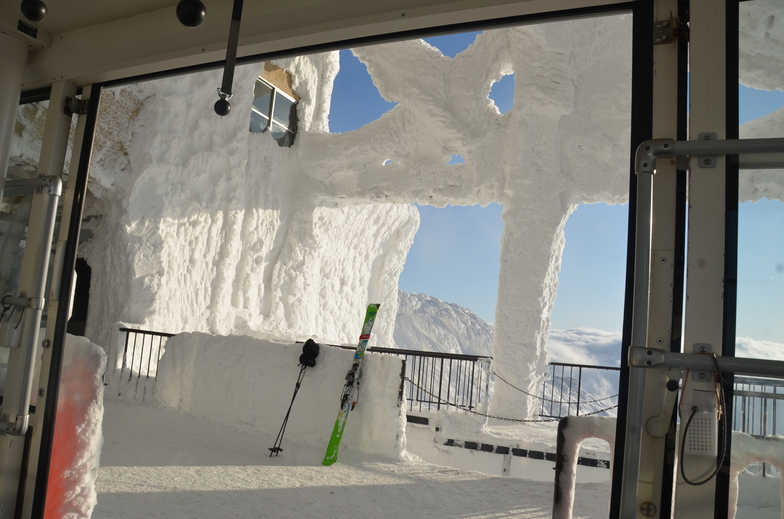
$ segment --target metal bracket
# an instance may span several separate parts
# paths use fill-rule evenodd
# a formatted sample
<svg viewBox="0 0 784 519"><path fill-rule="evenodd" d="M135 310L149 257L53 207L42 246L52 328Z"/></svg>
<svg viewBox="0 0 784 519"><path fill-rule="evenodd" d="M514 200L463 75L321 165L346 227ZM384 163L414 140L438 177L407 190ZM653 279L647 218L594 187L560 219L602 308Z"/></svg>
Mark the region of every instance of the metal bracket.
<svg viewBox="0 0 784 519"><path fill-rule="evenodd" d="M18 297L6 296L1 299L3 305L11 305L19 307L28 308L34 310L43 310L45 306L45 298L41 297L33 297L27 298L23 293Z"/></svg>
<svg viewBox="0 0 784 519"><path fill-rule="evenodd" d="M42 189L47 189L49 196L61 196L62 192L62 182L58 176L40 176L36 178L12 180L7 180L3 192L4 197L33 195L43 193Z"/></svg>
<svg viewBox="0 0 784 519"><path fill-rule="evenodd" d="M630 346L628 356L628 363L630 367L641 368L666 368L689 369L693 371L712 372L716 370L716 363L721 371L754 376L763 376L775 378L784 378L784 361L779 361L764 359L745 358L720 356L715 359L712 355L689 353L672 352L644 347Z"/></svg>
<svg viewBox="0 0 784 519"><path fill-rule="evenodd" d="M657 159L685 156L699 157L701 163L714 157L713 166L703 164L702 167L715 167L715 156L747 154L784 154L784 138L748 139L718 140L713 133L700 134L700 139L691 141L677 141L670 139L653 139L640 143L635 153L635 174L654 173Z"/></svg>
<svg viewBox="0 0 784 519"><path fill-rule="evenodd" d="M708 355L713 353L713 349L711 344L707 343L695 343L693 349L693 353L698 354ZM703 370L699 370L694 373L695 380L704 381L708 381L711 379L709 371Z"/></svg>
<svg viewBox="0 0 784 519"><path fill-rule="evenodd" d="M658 45L672 43L678 35L678 26L679 28L678 18L671 15L668 20L658 20L654 22L653 29L653 44Z"/></svg>
<svg viewBox="0 0 784 519"><path fill-rule="evenodd" d="M698 157L698 168L715 168L717 160L715 155L710 156L702 156ZM718 139L716 133L710 132L708 133L699 133L699 141L714 141Z"/></svg>
<svg viewBox="0 0 784 519"><path fill-rule="evenodd" d="M86 115L88 112L89 104L89 100L83 100L76 98L66 97L66 101L64 111L65 114L70 116L75 114L78 115Z"/></svg>

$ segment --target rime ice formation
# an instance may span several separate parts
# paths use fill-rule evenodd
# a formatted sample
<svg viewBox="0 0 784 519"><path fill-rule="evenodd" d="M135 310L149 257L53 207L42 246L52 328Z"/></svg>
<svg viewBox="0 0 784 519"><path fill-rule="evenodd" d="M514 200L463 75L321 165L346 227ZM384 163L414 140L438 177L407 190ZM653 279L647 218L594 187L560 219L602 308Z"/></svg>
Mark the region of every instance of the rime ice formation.
<svg viewBox="0 0 784 519"><path fill-rule="evenodd" d="M232 116L218 119L211 112L218 71L165 80L113 92L109 98L123 110L101 128L118 125L117 144L104 146L98 155L86 227L95 237L81 249L94 274L87 334L104 340L112 323L120 320L159 330L314 336L324 341L353 342L365 303L382 302L377 328L378 345L391 345L397 305L397 280L419 221L411 202L438 205L503 203L505 208L494 351L497 371L520 387L533 390L544 374L549 315L554 302L565 220L579 202L625 202L628 178L630 18L605 18L484 32L469 49L452 59L420 40L355 49L384 98L400 103L380 119L345 135L326 133L331 85L337 71L337 54L310 55L276 63L291 73L300 96L298 141L290 148L280 148L266 135L247 132L248 117L238 107L249 107L258 64L238 69ZM487 97L493 82L508 74L516 74L515 108L503 116ZM495 414L520 417L532 412L522 394L498 387ZM453 153L464 156L466 164L447 165Z"/></svg>
<svg viewBox="0 0 784 519"><path fill-rule="evenodd" d="M492 356L493 334L493 327L468 309L458 305L444 302L423 294L411 294L399 290L397 317L395 321L394 344L396 348L471 355Z"/></svg>
<svg viewBox="0 0 784 519"><path fill-rule="evenodd" d="M282 62L297 80L294 86L301 95L298 143L292 148L281 148L266 134L248 133L249 113L217 119L211 111L211 84L218 74L202 74L146 84L109 93L109 100L121 109L100 128L111 127L136 117L120 146L103 146L96 165L87 228L96 236L81 249L94 271L88 333L108 342L108 326L119 320L162 331L206 331L219 334L264 332L301 338L312 336L329 342L355 341L367 302L382 303L375 331L380 343L391 343L396 303L397 280L419 220L415 207L402 204L377 204L345 199L322 188L309 170L318 166L311 157L307 140L325 129L331 83L337 71L336 53ZM233 106L250 106L258 65L238 69Z"/></svg>

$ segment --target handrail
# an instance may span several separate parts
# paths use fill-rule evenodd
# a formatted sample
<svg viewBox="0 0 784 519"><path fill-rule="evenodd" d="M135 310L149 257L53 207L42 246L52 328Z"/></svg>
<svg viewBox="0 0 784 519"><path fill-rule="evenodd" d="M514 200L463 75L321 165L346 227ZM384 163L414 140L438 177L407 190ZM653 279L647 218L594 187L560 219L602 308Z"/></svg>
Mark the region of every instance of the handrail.
<svg viewBox="0 0 784 519"><path fill-rule="evenodd" d="M567 363L557 362L549 362L550 365L574 367L596 369L609 370L616 371L620 371L621 367L613 366L591 365L585 364Z"/></svg>
<svg viewBox="0 0 784 519"><path fill-rule="evenodd" d="M125 327L122 327L118 329L121 332L127 332L138 333L142 334L159 336L168 337L172 337L177 334L170 333L153 331L147 330L137 329L133 329Z"/></svg>
<svg viewBox="0 0 784 519"><path fill-rule="evenodd" d="M371 352L394 354L403 354L412 356L440 358L447 359L460 360L475 361L487 359L492 360L492 356L485 356L465 354L458 354L442 352L434 352L419 350L414 350L398 348L374 347L369 347L366 351ZM356 346L324 344L328 346L352 350L356 348ZM301 341L296 342L301 344Z"/></svg>

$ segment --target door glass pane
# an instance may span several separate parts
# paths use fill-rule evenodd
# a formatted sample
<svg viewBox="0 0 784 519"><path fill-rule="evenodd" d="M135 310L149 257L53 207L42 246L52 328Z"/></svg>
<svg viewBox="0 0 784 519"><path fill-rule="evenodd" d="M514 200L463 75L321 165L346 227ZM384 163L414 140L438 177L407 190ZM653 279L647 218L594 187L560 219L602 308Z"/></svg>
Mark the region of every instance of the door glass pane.
<svg viewBox="0 0 784 519"><path fill-rule="evenodd" d="M739 179L736 340L736 356L780 360L784 360L784 204L781 200L784 192L784 170L764 166L745 165L742 157ZM782 421L784 390L784 380L735 375L732 421L733 431L731 477L737 477L737 502L733 491L730 495L730 510L737 506L737 518L779 518L781 514L781 473L770 463L780 456L784 447L779 441L784 425ZM784 71L784 54L775 21L781 10L781 4L765 0L740 3L739 70L740 138L765 138L784 137L784 94L781 90ZM770 161L771 157L758 156L757 160Z"/></svg>

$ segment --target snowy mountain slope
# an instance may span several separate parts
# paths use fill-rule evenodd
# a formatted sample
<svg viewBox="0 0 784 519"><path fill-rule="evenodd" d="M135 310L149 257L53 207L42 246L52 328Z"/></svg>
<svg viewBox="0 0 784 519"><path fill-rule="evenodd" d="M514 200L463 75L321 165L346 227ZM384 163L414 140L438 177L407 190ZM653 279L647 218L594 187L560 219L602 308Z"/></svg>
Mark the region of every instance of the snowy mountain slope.
<svg viewBox="0 0 784 519"><path fill-rule="evenodd" d="M425 294L409 293L398 290L398 312L395 324L394 335L395 347L403 349L490 356L493 348L493 326L480 318L470 310L456 304L444 302Z"/></svg>

